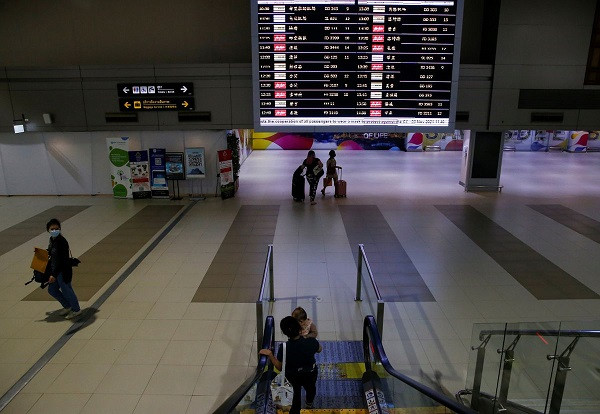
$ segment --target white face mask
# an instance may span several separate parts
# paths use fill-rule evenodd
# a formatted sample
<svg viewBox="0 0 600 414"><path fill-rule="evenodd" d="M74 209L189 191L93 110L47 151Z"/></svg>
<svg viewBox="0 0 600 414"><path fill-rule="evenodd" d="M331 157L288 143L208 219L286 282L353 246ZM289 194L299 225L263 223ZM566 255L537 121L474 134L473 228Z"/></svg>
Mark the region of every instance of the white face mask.
<svg viewBox="0 0 600 414"><path fill-rule="evenodd" d="M60 236L60 229L56 229L54 230L50 230L49 232L51 236L52 237L54 238L58 236L59 234Z"/></svg>

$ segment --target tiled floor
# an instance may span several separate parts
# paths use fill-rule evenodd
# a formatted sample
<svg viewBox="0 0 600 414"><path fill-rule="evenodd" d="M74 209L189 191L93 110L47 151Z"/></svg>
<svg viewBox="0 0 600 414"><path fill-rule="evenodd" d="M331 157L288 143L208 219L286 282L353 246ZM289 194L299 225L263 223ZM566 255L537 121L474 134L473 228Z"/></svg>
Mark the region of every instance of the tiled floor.
<svg viewBox="0 0 600 414"><path fill-rule="evenodd" d="M422 302L435 301L430 291L394 233L376 205L344 205L339 207L344 223L349 242L353 247L363 243L368 261L383 300L387 302ZM358 264L358 250L354 249L355 260Z"/></svg>
<svg viewBox="0 0 600 414"><path fill-rule="evenodd" d="M65 206L63 205L50 208L29 218L0 231L0 255L4 254L39 235L40 229L44 229L46 224L50 218L56 218L60 221L66 220L77 214L89 206Z"/></svg>
<svg viewBox="0 0 600 414"><path fill-rule="evenodd" d="M306 155L302 152L254 152L243 166L239 196L229 200L211 199L197 203L96 312L88 326L76 333L2 413L66 412L97 413L210 413L252 370L256 360L254 303L194 302L195 296L244 205L279 207L274 228L276 319L288 314L300 304L316 322L322 340L361 340L361 319L368 305L354 303L356 238L348 232L339 206L376 206L435 301L405 301L386 304L384 340L388 355L396 368L422 381L431 380L453 392L466 386L473 323L485 322L600 319L600 299L540 300L434 206L439 205L469 205L595 293L600 293L600 244L527 206L558 204L599 222L600 212L600 154L505 153L501 193L465 193L459 185L460 153L338 152L338 162L348 183L348 198L318 197L316 206L291 201L291 173ZM0 391L6 391L72 323L46 320L45 312L59 309L55 301L21 301L36 288L23 285L27 275L32 246L48 243L42 228L39 235L0 256ZM108 197L13 197L0 199L1 231L57 205L92 206L64 221L63 230L76 257L83 254L148 205L173 205L169 200L114 200ZM82 305L89 305L102 293L102 289ZM250 245L260 253L266 246Z"/></svg>
<svg viewBox="0 0 600 414"><path fill-rule="evenodd" d="M232 303L251 303L256 301L257 294L256 287L262 283L265 262L266 245L272 244L276 226L279 206L265 205L242 205L201 283L193 298L193 302Z"/></svg>
<svg viewBox="0 0 600 414"><path fill-rule="evenodd" d="M494 260L532 294L538 299L600 299L600 296L539 253L474 208L468 205L437 205L436 208L450 220L487 254Z"/></svg>

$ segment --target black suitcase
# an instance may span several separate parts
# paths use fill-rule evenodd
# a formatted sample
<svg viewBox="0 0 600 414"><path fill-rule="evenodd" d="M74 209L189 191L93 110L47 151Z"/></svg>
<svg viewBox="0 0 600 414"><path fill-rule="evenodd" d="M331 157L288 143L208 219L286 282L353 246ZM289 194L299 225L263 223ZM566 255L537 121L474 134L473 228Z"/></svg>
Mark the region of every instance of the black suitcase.
<svg viewBox="0 0 600 414"><path fill-rule="evenodd" d="M303 170L303 166L299 166L295 171L293 175L292 184L292 196L295 201L304 201L305 197L305 179L302 174Z"/></svg>

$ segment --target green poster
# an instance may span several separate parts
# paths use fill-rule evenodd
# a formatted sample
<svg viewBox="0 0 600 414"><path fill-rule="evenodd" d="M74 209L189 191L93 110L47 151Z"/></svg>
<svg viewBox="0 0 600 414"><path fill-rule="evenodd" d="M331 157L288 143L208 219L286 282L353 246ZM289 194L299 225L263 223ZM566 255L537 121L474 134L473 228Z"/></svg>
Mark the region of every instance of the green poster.
<svg viewBox="0 0 600 414"><path fill-rule="evenodd" d="M107 138L107 143L113 194L115 198L132 198L132 182L129 158L129 137L121 137L119 138Z"/></svg>

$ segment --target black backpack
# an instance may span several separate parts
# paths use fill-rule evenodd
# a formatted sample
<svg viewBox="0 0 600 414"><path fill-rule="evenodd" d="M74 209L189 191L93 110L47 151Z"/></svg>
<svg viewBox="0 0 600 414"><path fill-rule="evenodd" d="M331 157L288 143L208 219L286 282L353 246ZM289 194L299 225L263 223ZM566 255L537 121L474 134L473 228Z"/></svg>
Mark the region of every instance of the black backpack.
<svg viewBox="0 0 600 414"><path fill-rule="evenodd" d="M27 285L35 281L35 282L40 283L40 289L44 289L48 284L50 276L49 271L50 266L46 266L46 272L43 273L36 270L33 271L33 275L31 279L24 284ZM76 267L82 262L78 258L72 257L70 252L69 265L72 267Z"/></svg>
<svg viewBox="0 0 600 414"><path fill-rule="evenodd" d="M48 285L49 279L50 276L48 271L47 271L43 273L36 270L35 271L34 269L32 279L25 283L25 285L27 285L35 281L35 282L40 283L40 288L43 289Z"/></svg>

